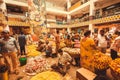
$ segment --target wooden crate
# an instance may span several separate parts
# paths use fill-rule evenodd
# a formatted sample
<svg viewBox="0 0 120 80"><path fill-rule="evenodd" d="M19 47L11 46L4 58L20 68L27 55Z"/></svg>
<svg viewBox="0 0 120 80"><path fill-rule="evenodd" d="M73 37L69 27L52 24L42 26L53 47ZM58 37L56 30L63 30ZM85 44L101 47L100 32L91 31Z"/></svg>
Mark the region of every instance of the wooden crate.
<svg viewBox="0 0 120 80"><path fill-rule="evenodd" d="M93 80L97 75L89 70L84 68L81 68L76 71L76 76L77 80Z"/></svg>

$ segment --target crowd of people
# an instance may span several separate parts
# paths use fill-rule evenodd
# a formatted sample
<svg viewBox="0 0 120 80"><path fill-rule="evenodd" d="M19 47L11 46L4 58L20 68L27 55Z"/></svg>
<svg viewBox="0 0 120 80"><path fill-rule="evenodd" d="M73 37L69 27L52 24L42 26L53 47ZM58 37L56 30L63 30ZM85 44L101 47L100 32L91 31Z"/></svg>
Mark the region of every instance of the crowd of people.
<svg viewBox="0 0 120 80"><path fill-rule="evenodd" d="M79 60L80 58L80 65L78 66L84 67L93 71L94 70L94 66L90 63L92 63L91 59L94 54L98 52L100 52L104 54L109 53L111 58L114 60L115 59L119 57L118 52L119 54L120 48L120 32L119 28L118 30L116 29L113 33L109 33L109 31L104 31L106 30L102 29L97 33L93 33L89 30L85 31L82 35L78 33L66 33L61 35L58 30L56 34L49 34L49 36L46 41L48 41L49 41L49 44L48 43L47 45L43 43L45 48L49 45L49 48L51 50L47 50L46 55L48 55L48 51L50 51L49 56L50 57L51 55L51 58L53 54L57 54L56 55L60 52L57 52L58 50L63 48L63 47L80 48L80 54L79 59L76 60ZM56 48L53 49L53 45L52 45L51 41L48 40L50 39L48 38L52 38L56 45ZM76 43L80 45L77 47L75 46L76 42L76 41L80 41ZM65 45L66 46L61 46L62 41ZM44 46L43 45L39 45L38 47Z"/></svg>
<svg viewBox="0 0 120 80"><path fill-rule="evenodd" d="M114 33L105 32L104 28L97 33L91 33L91 31L89 30L85 31L83 34L77 33L71 33L65 32L64 34L60 33L57 29L56 33L50 34L51 33L43 35L48 37L40 39L39 40L37 43L37 48L35 49L41 52L45 52L46 57L53 57L51 58L57 57L60 53L59 60L59 61L57 65L60 66L60 67L59 67L61 71L61 67L63 71L66 72L67 69L64 66L68 65L68 61L71 65L70 61L71 62L73 57L68 54L63 52L62 49L63 47L80 48L80 56L78 56L80 59L80 65L78 66L84 67L89 69L93 69L90 58L91 58L96 51L101 51L104 55L107 51L105 50L109 49L110 51L110 55L113 60L119 57L118 54L120 50L120 30L115 29ZM1 31L0 42L0 55L1 53L4 59L4 63L8 65L10 73L18 73L18 65L17 60L19 55L27 55L27 52L26 47L28 43L27 37L23 32L16 38L12 36L10 36L9 31L5 30L2 33ZM78 45L79 46L74 46L76 45L76 40ZM85 65L86 63L87 62L90 64ZM65 61L65 65L64 63Z"/></svg>

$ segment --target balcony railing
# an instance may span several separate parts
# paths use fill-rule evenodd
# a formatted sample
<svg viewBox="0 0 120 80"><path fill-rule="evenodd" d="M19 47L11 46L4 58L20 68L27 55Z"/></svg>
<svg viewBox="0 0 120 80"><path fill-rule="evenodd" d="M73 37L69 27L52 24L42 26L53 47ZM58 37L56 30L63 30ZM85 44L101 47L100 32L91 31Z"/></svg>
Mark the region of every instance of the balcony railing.
<svg viewBox="0 0 120 80"><path fill-rule="evenodd" d="M115 15L107 17L96 19L88 21L75 23L68 25L60 25L54 24L50 25L51 27L49 28L68 28L66 27L72 28L79 27L86 26L90 24L98 24L107 23L111 22L120 21L120 14L116 15Z"/></svg>
<svg viewBox="0 0 120 80"><path fill-rule="evenodd" d="M30 26L30 24L25 22L15 21L7 21L9 22L5 22L10 26Z"/></svg>

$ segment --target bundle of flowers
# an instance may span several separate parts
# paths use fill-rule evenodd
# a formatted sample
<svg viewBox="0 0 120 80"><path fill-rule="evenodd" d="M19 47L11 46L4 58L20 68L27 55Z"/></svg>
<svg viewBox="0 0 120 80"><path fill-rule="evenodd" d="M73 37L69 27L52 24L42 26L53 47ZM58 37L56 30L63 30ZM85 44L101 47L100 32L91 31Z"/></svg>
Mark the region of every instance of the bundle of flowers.
<svg viewBox="0 0 120 80"><path fill-rule="evenodd" d="M116 59L112 61L111 61L110 65L111 73L114 77L120 79L120 58L118 58Z"/></svg>
<svg viewBox="0 0 120 80"><path fill-rule="evenodd" d="M27 63L25 68L25 72L30 73L37 73L48 70L50 69L50 65L49 65L47 60L39 56L37 56L37 57L29 59L28 63Z"/></svg>
<svg viewBox="0 0 120 80"><path fill-rule="evenodd" d="M93 57L93 64L95 68L101 70L109 68L109 64L111 61L112 60L111 57L106 55L102 53L96 53Z"/></svg>

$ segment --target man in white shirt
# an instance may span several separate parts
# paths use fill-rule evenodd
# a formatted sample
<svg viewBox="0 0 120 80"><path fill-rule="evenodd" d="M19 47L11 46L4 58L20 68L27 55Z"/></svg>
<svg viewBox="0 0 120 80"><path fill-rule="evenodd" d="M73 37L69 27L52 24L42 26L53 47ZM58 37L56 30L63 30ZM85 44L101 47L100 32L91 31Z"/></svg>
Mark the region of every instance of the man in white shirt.
<svg viewBox="0 0 120 80"><path fill-rule="evenodd" d="M105 33L104 30L100 30L100 34L98 36L98 46L100 50L102 53L106 53L107 45L107 37L103 34Z"/></svg>
<svg viewBox="0 0 120 80"><path fill-rule="evenodd" d="M63 73L66 73L69 68L70 68L70 64L72 60L72 58L67 52L63 52L60 48L58 51L59 55L57 56L59 57L58 60L58 66L59 66L61 71L63 71Z"/></svg>

